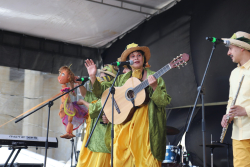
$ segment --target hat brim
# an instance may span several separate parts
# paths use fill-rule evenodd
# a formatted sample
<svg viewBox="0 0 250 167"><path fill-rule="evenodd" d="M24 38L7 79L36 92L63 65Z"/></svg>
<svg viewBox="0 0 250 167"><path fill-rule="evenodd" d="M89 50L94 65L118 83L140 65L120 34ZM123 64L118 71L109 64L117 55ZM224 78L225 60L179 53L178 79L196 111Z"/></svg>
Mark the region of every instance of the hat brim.
<svg viewBox="0 0 250 167"><path fill-rule="evenodd" d="M105 71L98 69L99 72L102 73L108 74L114 77L115 77L117 76L113 73L108 71Z"/></svg>
<svg viewBox="0 0 250 167"><path fill-rule="evenodd" d="M138 47L133 47L125 50L122 54L121 57L121 61L126 61L129 54L135 51L140 50L144 52L145 54L146 62L148 62L151 56L150 49L148 47L144 46L136 46Z"/></svg>
<svg viewBox="0 0 250 167"><path fill-rule="evenodd" d="M222 38L222 40L228 40L230 43L230 45L234 45L239 47L242 48L247 49L245 50L250 50L250 45L247 43L239 40L228 38Z"/></svg>

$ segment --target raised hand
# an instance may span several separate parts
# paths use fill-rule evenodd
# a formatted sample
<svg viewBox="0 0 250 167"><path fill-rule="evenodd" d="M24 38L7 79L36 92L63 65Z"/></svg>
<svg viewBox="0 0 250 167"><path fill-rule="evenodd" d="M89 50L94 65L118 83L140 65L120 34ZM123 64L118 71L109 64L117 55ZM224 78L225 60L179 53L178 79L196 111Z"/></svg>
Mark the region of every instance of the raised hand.
<svg viewBox="0 0 250 167"><path fill-rule="evenodd" d="M85 66L87 69L88 73L90 77L93 76L95 76L97 71L96 65L95 64L92 59L89 59L85 60Z"/></svg>
<svg viewBox="0 0 250 167"><path fill-rule="evenodd" d="M85 61L85 66L87 69L88 73L90 77L91 82L93 85L96 79L96 76L97 68L95 64L91 58L90 60L88 59L86 60Z"/></svg>

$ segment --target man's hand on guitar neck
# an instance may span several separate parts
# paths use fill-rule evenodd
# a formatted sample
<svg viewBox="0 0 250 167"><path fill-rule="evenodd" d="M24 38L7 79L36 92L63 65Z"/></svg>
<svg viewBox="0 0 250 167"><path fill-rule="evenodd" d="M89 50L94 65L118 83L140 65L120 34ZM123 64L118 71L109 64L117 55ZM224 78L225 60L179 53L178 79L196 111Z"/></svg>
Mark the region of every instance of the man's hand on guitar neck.
<svg viewBox="0 0 250 167"><path fill-rule="evenodd" d="M86 60L85 61L85 66L87 69L90 79L92 84L94 84L95 80L96 80L96 76L97 68L95 64L91 58L90 60L88 59Z"/></svg>
<svg viewBox="0 0 250 167"><path fill-rule="evenodd" d="M158 86L157 81L153 75L149 75L148 78L148 82L150 86L151 86L154 91L155 91L155 90L157 87Z"/></svg>

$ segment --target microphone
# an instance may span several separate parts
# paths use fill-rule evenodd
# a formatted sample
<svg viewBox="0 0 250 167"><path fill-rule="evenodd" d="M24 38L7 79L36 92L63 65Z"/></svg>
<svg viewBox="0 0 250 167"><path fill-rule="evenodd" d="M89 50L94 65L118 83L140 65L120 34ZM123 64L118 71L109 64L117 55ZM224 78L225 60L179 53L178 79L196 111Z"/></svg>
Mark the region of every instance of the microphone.
<svg viewBox="0 0 250 167"><path fill-rule="evenodd" d="M135 63L131 60L127 61L121 62L115 62L111 63L111 65L118 66L131 65L133 65Z"/></svg>
<svg viewBox="0 0 250 167"><path fill-rule="evenodd" d="M89 78L91 77L83 77L85 78L80 78L76 79L76 81L80 81L85 82L91 79Z"/></svg>
<svg viewBox="0 0 250 167"><path fill-rule="evenodd" d="M210 37L206 37L206 40L210 41L210 42L218 44L222 43L227 47L229 47L230 43L230 41L221 39L220 38Z"/></svg>

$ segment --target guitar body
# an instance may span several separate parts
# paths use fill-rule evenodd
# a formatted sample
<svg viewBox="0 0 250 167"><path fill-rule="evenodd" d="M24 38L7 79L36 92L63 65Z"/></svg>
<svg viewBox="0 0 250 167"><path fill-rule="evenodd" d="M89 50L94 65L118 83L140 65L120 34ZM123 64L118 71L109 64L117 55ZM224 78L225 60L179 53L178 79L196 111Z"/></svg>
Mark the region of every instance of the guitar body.
<svg viewBox="0 0 250 167"><path fill-rule="evenodd" d="M131 101L128 94L129 90L135 87L140 84L142 84L140 80L134 77L130 77L122 87L115 87L115 93L114 98L119 109L117 109L121 112L119 114L116 107L114 107L114 120L113 124L121 124L126 122L131 119L135 110ZM104 108L104 112L107 118L111 123L112 119L112 96L111 93ZM146 93L144 89L143 90L136 94L134 100L134 102L135 106L139 106L143 104L146 98ZM107 96L109 92L109 89L106 89L103 93L101 100L102 106L103 106Z"/></svg>

